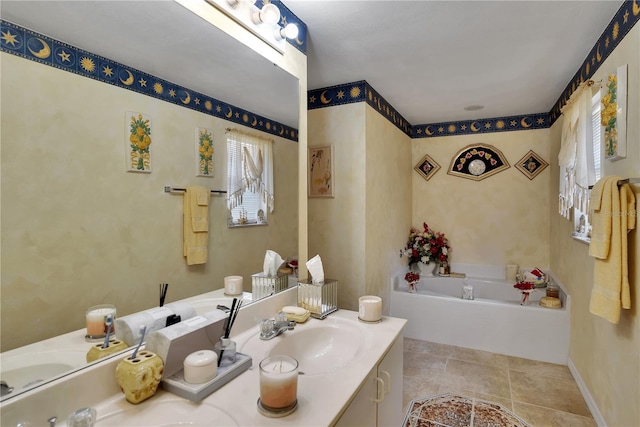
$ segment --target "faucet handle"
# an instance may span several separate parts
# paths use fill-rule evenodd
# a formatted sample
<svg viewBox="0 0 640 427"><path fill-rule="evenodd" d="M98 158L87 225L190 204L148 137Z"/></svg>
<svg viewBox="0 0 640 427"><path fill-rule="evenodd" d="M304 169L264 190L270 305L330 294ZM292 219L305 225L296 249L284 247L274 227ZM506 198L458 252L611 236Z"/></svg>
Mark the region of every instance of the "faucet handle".
<svg viewBox="0 0 640 427"><path fill-rule="evenodd" d="M260 335L263 336L268 336L272 334L274 330L274 323L272 320L268 319L263 319L260 324Z"/></svg>
<svg viewBox="0 0 640 427"><path fill-rule="evenodd" d="M274 317L275 321L278 322L283 322L287 321L287 314L281 311L281 312L276 313L276 314Z"/></svg>
<svg viewBox="0 0 640 427"><path fill-rule="evenodd" d="M55 427L57 421L57 417L55 415L47 420L49 424L50 427Z"/></svg>

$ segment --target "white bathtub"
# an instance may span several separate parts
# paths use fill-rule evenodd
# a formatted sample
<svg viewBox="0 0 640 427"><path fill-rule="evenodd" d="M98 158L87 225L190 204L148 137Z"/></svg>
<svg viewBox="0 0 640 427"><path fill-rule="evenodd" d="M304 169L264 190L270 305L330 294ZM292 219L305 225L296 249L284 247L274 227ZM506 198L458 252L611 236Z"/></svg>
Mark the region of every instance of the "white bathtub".
<svg viewBox="0 0 640 427"><path fill-rule="evenodd" d="M560 287L561 309L550 309L539 306L539 299L545 295L545 289L532 292L530 306L521 306L520 301L520 292L504 279L504 268L497 266L452 265L452 271L467 273L467 283L473 287L474 300L462 300L463 279L447 277L422 278L417 287L417 293L409 293L403 272L393 276L390 306L390 316L408 319L404 332L405 337L452 345L554 363L566 364L568 360L570 313L571 301L563 286L550 274L552 280Z"/></svg>

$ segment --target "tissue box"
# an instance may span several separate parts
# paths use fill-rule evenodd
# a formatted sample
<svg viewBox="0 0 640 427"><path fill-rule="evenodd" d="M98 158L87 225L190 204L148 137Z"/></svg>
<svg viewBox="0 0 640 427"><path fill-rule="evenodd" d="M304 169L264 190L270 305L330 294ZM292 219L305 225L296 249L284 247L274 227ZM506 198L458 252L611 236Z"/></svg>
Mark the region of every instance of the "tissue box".
<svg viewBox="0 0 640 427"><path fill-rule="evenodd" d="M316 284L312 283L311 278L303 281L298 281L298 306L306 309L310 312L312 317L322 319L331 313L337 310L337 280L329 279L325 279L324 282Z"/></svg>
<svg viewBox="0 0 640 427"><path fill-rule="evenodd" d="M286 289L288 288L288 275L286 274L279 273L275 276L268 276L262 272L252 275L252 296L254 301L265 297Z"/></svg>

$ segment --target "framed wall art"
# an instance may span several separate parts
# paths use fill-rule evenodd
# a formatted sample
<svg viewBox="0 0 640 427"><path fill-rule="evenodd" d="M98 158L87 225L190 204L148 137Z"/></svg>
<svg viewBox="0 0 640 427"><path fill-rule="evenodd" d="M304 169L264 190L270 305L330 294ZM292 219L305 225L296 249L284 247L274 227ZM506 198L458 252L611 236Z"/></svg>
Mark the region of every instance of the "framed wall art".
<svg viewBox="0 0 640 427"><path fill-rule="evenodd" d="M427 181L442 167L427 154L414 166L414 170Z"/></svg>
<svg viewBox="0 0 640 427"><path fill-rule="evenodd" d="M125 125L126 133L127 137L125 142L126 162L126 168L127 172L136 172L151 173L151 145L152 141L151 134L152 129L150 117L141 113L133 112L126 112Z"/></svg>
<svg viewBox="0 0 640 427"><path fill-rule="evenodd" d="M601 120L605 159L612 161L618 160L626 157L626 148L627 144L626 131L627 101L627 64L618 67L615 73L609 75L607 81L604 85L601 100L602 105L601 114Z"/></svg>
<svg viewBox="0 0 640 427"><path fill-rule="evenodd" d="M548 163L532 150L531 150L523 156L515 165L516 168L531 180L543 171L548 165Z"/></svg>
<svg viewBox="0 0 640 427"><path fill-rule="evenodd" d="M331 198L335 196L334 173L334 162L333 145L327 146L308 147L308 197L320 197Z"/></svg>
<svg viewBox="0 0 640 427"><path fill-rule="evenodd" d="M212 130L205 128L195 127L195 147L196 169L196 176L205 177L214 177L214 164L213 157L214 153L213 134Z"/></svg>
<svg viewBox="0 0 640 427"><path fill-rule="evenodd" d="M487 144L475 144L466 147L460 151L453 157L447 174L461 177L477 181L479 181L496 174L510 167L509 163L502 152L495 147Z"/></svg>

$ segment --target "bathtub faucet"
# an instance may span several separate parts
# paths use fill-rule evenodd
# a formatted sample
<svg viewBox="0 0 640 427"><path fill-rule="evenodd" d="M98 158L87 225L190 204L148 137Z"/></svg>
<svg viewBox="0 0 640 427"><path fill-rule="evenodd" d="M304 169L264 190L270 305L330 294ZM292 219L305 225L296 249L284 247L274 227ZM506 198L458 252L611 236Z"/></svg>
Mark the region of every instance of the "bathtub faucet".
<svg viewBox="0 0 640 427"><path fill-rule="evenodd" d="M468 284L467 278L465 276L464 280L464 284L462 290L462 299L467 300L473 300L473 286Z"/></svg>

